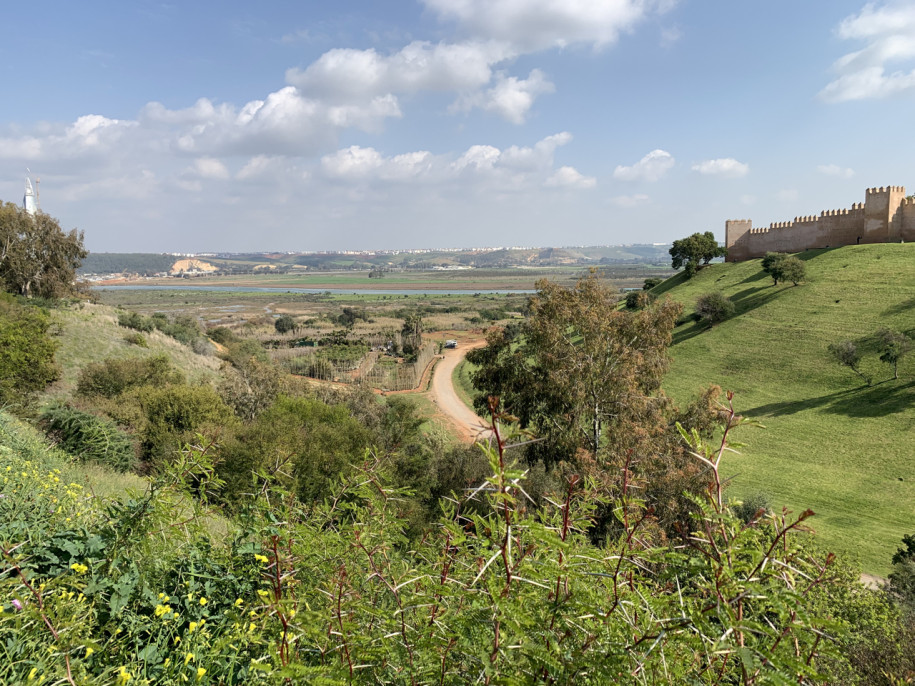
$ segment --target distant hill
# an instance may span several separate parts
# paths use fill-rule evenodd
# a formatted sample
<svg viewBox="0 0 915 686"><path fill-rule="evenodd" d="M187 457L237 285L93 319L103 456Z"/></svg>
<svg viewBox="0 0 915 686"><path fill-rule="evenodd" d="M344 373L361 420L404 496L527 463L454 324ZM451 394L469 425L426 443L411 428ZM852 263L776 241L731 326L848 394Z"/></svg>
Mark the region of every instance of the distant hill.
<svg viewBox="0 0 915 686"><path fill-rule="evenodd" d="M766 429L742 429L736 439L747 444L740 455L726 458L734 497L763 491L777 508L786 505L797 512L810 507L818 514L810 522L828 548L858 555L866 572L885 573L903 535L915 533L915 353L900 364L900 380L893 381L891 367L878 361L872 334L883 326L915 335L915 244L883 244L810 251L798 255L807 264L808 282L799 286L774 286L757 261L710 265L688 282L680 273L652 291L683 302L689 315L698 296L719 289L736 303L737 315L711 329L689 320L675 330L672 368L664 386L673 397L683 401L703 385L714 384L734 391L737 412L762 422ZM830 359L826 345L842 339L855 339L868 353L862 369L876 379L872 387Z"/></svg>
<svg viewBox="0 0 915 686"><path fill-rule="evenodd" d="M174 256L162 254L140 253L97 253L91 252L83 261L77 273L84 274L136 273L142 275L168 272L176 260Z"/></svg>
<svg viewBox="0 0 915 686"><path fill-rule="evenodd" d="M377 267L392 267L406 269L429 269L434 266L461 265L488 268L570 265L590 266L604 264L626 263L669 264L668 245L629 245L625 246L600 246L569 248L555 248L443 251L363 253L342 254L308 253L208 253L198 257L226 272L243 273L272 268L282 271L300 269L321 270L359 269L368 270ZM171 255L139 253L90 253L78 271L83 274L137 273L143 275L169 271L180 258Z"/></svg>

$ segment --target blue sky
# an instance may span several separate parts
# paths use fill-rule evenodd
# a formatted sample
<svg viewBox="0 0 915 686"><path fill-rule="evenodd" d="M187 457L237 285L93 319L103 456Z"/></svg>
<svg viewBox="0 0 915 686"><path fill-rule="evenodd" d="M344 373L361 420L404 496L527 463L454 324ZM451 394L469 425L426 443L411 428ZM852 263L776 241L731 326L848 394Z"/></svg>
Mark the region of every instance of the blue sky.
<svg viewBox="0 0 915 686"><path fill-rule="evenodd" d="M694 0L455 0L296 2L70 2L47 0L42 3L6 3L0 55L0 199L21 202L26 167L41 180L41 206L65 227L85 230L87 247L96 251L316 250L517 245L546 246L665 242L696 231L713 230L721 240L727 218L752 218L756 226L862 202L867 186L908 185L915 193L915 1L717 2Z"/></svg>

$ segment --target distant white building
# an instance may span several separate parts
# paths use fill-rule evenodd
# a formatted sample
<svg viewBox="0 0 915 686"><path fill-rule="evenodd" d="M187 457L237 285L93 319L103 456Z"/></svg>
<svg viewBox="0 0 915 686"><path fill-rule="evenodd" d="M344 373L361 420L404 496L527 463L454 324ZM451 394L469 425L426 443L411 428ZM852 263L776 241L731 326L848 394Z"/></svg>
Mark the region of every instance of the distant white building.
<svg viewBox="0 0 915 686"><path fill-rule="evenodd" d="M23 207L29 215L34 216L38 210L37 202L35 193L34 193L30 178L27 175L26 179L25 190L23 201Z"/></svg>

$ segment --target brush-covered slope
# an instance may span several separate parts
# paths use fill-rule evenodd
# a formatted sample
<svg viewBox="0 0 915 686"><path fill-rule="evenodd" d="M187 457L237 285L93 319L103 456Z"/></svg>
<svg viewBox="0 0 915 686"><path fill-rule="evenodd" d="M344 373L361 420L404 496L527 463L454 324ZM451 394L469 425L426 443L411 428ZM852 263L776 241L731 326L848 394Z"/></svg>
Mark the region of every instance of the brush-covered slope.
<svg viewBox="0 0 915 686"><path fill-rule="evenodd" d="M741 497L760 492L766 494L774 507L787 506L797 512L810 507L818 515L811 521L822 543L834 551L858 555L865 572L884 574L903 535L915 532L915 351L899 365L899 379L894 381L891 366L880 362L872 334L882 326L915 335L915 245L892 244L847 247L800 253L807 266L807 283L774 286L757 259L741 263L711 265L687 282L681 273L654 290L682 302L689 315L698 296L718 289L732 299L738 308L734 317L712 328L690 321L675 329L672 367L664 386L675 399L684 400L702 385L717 384L734 392L737 411L762 422L766 429L743 428L735 438L745 444L741 454L727 458L727 472L733 477L732 496ZM829 342L853 338L866 353L861 369L875 380L872 386L832 360L827 350Z"/></svg>
<svg viewBox="0 0 915 686"><path fill-rule="evenodd" d="M138 357L166 354L177 368L183 372L190 382L205 382L215 379L221 362L217 357L197 354L187 346L158 331L142 334L148 347L142 347L128 342L125 337L136 332L118 325L117 311L112 307L88 303L80 303L70 307L52 310L51 316L56 328L55 338L59 346L54 358L61 367L61 377L49 390L50 396L68 396L75 387L80 372L87 364L111 358Z"/></svg>

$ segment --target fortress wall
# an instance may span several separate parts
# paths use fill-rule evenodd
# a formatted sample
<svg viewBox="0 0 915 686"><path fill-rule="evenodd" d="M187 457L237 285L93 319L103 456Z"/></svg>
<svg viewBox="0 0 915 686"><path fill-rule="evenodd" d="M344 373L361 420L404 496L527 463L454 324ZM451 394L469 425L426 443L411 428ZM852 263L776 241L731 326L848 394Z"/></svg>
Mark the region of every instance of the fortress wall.
<svg viewBox="0 0 915 686"><path fill-rule="evenodd" d="M900 240L908 242L915 242L915 198L911 199L904 199L901 205L901 228L899 234Z"/></svg>
<svg viewBox="0 0 915 686"><path fill-rule="evenodd" d="M863 243L879 243L903 240L915 241L915 200L906 200L904 186L888 186L866 189L865 203L856 203L849 209L823 211L817 216L795 217L794 221L775 222L765 229L748 228L752 225L748 220L730 221L726 223L726 245L728 249L728 261L737 261L764 256L767 251L796 253L805 250Z"/></svg>

